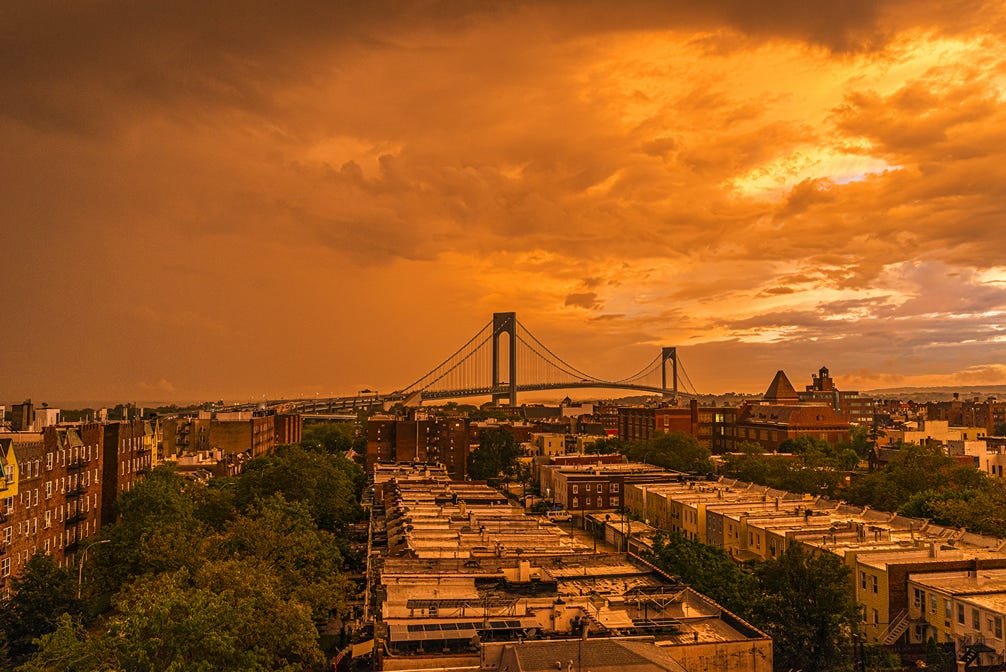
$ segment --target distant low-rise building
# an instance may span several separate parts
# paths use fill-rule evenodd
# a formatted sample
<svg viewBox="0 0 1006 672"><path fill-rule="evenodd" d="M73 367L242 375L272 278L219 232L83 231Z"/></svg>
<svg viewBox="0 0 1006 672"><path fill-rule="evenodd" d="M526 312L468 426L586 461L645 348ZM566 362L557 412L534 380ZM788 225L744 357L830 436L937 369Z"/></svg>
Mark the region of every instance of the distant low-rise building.
<svg viewBox="0 0 1006 672"><path fill-rule="evenodd" d="M270 454L278 446L299 441L302 420L299 415L266 413L240 412L214 414L202 411L198 416L184 416L164 418L161 422L160 459L173 462L185 456L191 460L194 456L223 455L217 471L223 474L239 474L248 460Z"/></svg>

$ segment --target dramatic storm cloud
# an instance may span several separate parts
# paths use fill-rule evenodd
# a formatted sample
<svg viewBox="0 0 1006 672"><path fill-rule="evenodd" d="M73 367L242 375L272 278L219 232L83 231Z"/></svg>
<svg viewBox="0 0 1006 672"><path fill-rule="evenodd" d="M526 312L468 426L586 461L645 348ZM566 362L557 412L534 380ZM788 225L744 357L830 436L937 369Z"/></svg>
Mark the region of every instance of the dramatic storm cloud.
<svg viewBox="0 0 1006 672"><path fill-rule="evenodd" d="M475 333L495 311L516 310L522 322L568 361L597 376L623 377L648 362L661 345L676 345L699 391L763 391L775 370L786 367L795 383L825 363L842 386L1006 383L1006 51L1006 14L1001 3L896 0L811 4L802 1L341 3L300 1L231 7L212 3L9 3L0 10L0 120L4 327L0 332L0 400L253 398L395 389L418 377Z"/></svg>

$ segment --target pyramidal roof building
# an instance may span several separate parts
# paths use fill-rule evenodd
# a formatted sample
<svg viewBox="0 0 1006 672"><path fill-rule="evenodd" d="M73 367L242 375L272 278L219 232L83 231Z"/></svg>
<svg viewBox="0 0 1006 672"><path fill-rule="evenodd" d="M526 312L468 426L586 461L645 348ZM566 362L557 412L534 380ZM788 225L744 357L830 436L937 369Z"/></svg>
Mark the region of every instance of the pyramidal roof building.
<svg viewBox="0 0 1006 672"><path fill-rule="evenodd" d="M796 404L800 402L799 396L783 370L778 370L763 398L763 402L775 404Z"/></svg>

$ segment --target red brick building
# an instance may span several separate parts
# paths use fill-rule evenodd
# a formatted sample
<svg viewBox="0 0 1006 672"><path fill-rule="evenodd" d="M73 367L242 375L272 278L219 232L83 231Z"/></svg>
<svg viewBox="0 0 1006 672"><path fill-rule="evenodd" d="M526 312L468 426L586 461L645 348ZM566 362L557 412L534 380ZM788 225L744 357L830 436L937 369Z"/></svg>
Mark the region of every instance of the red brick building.
<svg viewBox="0 0 1006 672"><path fill-rule="evenodd" d="M96 535L102 523L100 512L102 479L101 460L103 433L101 425L92 424L76 427L49 427L40 433L9 434L17 460L19 476L18 494L5 498L0 525L0 578L3 593L8 590L7 578L18 573L35 552L48 552L60 566L73 566L80 540Z"/></svg>
<svg viewBox="0 0 1006 672"><path fill-rule="evenodd" d="M663 406L654 408L634 407L618 407L618 436L626 440L635 441L643 441L651 439L656 433L680 432L695 436L701 445L707 448L714 454L720 454L727 450L730 432L736 418L737 409L733 407L711 407L699 406L697 400L691 400L687 407L677 407Z"/></svg>
<svg viewBox="0 0 1006 672"><path fill-rule="evenodd" d="M115 518L115 504L120 494L133 488L136 482L152 468L152 448L150 440L152 429L149 422L141 420L127 421L109 423L103 426L102 476L101 517L103 521L113 522Z"/></svg>
<svg viewBox="0 0 1006 672"><path fill-rule="evenodd" d="M778 371L767 391L762 402L746 404L738 413L731 436L732 450L742 443L747 442L760 444L765 451L777 451L783 442L805 436L835 444L848 438L849 421L828 404L810 403L801 403L799 397L783 371Z"/></svg>
<svg viewBox="0 0 1006 672"><path fill-rule="evenodd" d="M370 472L377 463L415 462L444 464L452 478L464 479L467 458L473 441L472 426L467 419L456 417L415 416L411 419L402 419L384 416L371 418L368 422L367 437L366 468Z"/></svg>
<svg viewBox="0 0 1006 672"><path fill-rule="evenodd" d="M812 373L812 381L803 392L797 392L798 398L801 402L812 402L828 404L850 423L862 426L868 426L873 424L875 411L875 403L873 398L862 395L857 391L839 390L830 376L828 368L823 366L816 375Z"/></svg>
<svg viewBox="0 0 1006 672"><path fill-rule="evenodd" d="M609 509L619 509L624 503L624 483L656 482L667 480L672 472L659 467L634 463L604 463L595 459L593 464L561 464L543 465L539 466L539 485L545 499L573 513Z"/></svg>

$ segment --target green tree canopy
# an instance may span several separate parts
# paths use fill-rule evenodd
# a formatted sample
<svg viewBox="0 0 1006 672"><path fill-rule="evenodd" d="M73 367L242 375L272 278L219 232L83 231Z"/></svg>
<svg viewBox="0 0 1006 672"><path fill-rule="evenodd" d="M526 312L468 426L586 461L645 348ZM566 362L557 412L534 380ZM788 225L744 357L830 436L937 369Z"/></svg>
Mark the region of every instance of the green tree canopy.
<svg viewBox="0 0 1006 672"><path fill-rule="evenodd" d="M860 613L850 588L850 571L838 557L830 554L812 555L796 544L790 546L778 559L738 565L723 550L674 534L666 539L656 538L651 558L657 566L680 577L683 581L772 636L776 670L801 669L810 672L846 670L846 657L851 635L858 630Z"/></svg>
<svg viewBox="0 0 1006 672"><path fill-rule="evenodd" d="M361 454L366 451L366 437L361 435L354 424L343 422L318 422L318 423L305 424L300 444L304 449L333 454L341 454L352 449Z"/></svg>
<svg viewBox="0 0 1006 672"><path fill-rule="evenodd" d="M77 615L81 613L83 605L76 597L76 578L70 570L58 567L47 554L36 553L26 564L22 573L11 580L11 596L0 603L0 630L3 636L4 652L9 663L16 664L24 660L36 650L33 640L53 631L57 628L59 618L64 614Z"/></svg>
<svg viewBox="0 0 1006 672"><path fill-rule="evenodd" d="M658 432L650 439L643 441L626 441L616 437L598 440L587 452L592 453L622 453L630 461L646 463L678 471L693 473L710 473L713 469L710 450L702 446L694 436L681 432Z"/></svg>
<svg viewBox="0 0 1006 672"><path fill-rule="evenodd" d="M178 475L168 465L154 468L143 480L137 482L131 490L121 493L118 503L119 517L115 524L105 529L109 543L93 547L88 562L93 563L92 572L101 591L114 592L136 576L174 570L184 567L195 568L206 554L205 547L213 531L197 514L199 501L198 493L207 487L202 484L187 480Z"/></svg>
<svg viewBox="0 0 1006 672"><path fill-rule="evenodd" d="M245 561L250 567L262 567L275 576L282 593L289 596L310 607L314 618L319 621L347 613L349 587L343 572L343 558L339 548L339 541L332 533L316 528L306 503L288 502L278 495L255 503L246 515L241 515L231 522L219 544L217 555L223 559Z"/></svg>
<svg viewBox="0 0 1006 672"><path fill-rule="evenodd" d="M271 670L298 671L319 665L323 661L309 607L287 597L276 578L268 571L239 562L216 561L204 563L193 575L188 569L140 578L128 585L115 597L115 609L102 633L88 637L68 619L63 619L55 632L41 640L39 651L19 671L36 672L52 670L118 670L190 672L237 671L265 672Z"/></svg>
<svg viewBox="0 0 1006 672"><path fill-rule="evenodd" d="M502 477L514 477L516 473L517 459L521 453L520 447L510 432L503 428L494 427L481 431L479 447L469 454L467 464L467 473L470 478L477 480L492 480Z"/></svg>
<svg viewBox="0 0 1006 672"><path fill-rule="evenodd" d="M799 544L791 544L778 559L756 564L754 570L758 582L760 597L754 601L751 616L753 622L773 637L776 669L800 669L811 672L840 669L851 644L851 635L859 627L860 611L850 587L850 569L836 556L830 553L812 554L804 551Z"/></svg>
<svg viewBox="0 0 1006 672"><path fill-rule="evenodd" d="M950 483L950 473L956 465L953 459L946 455L942 447L911 444L903 444L888 465L857 480L850 489L847 500L856 504L868 504L877 509L888 511L897 511L916 493L928 490L940 491Z"/></svg>
<svg viewBox="0 0 1006 672"><path fill-rule="evenodd" d="M281 494L287 501L305 503L320 528L335 532L362 517L358 494L363 480L362 468L341 456L309 451L297 446L285 446L277 449L274 455L253 460L247 464L245 471L237 481L236 501L239 507L246 508L274 494Z"/></svg>

